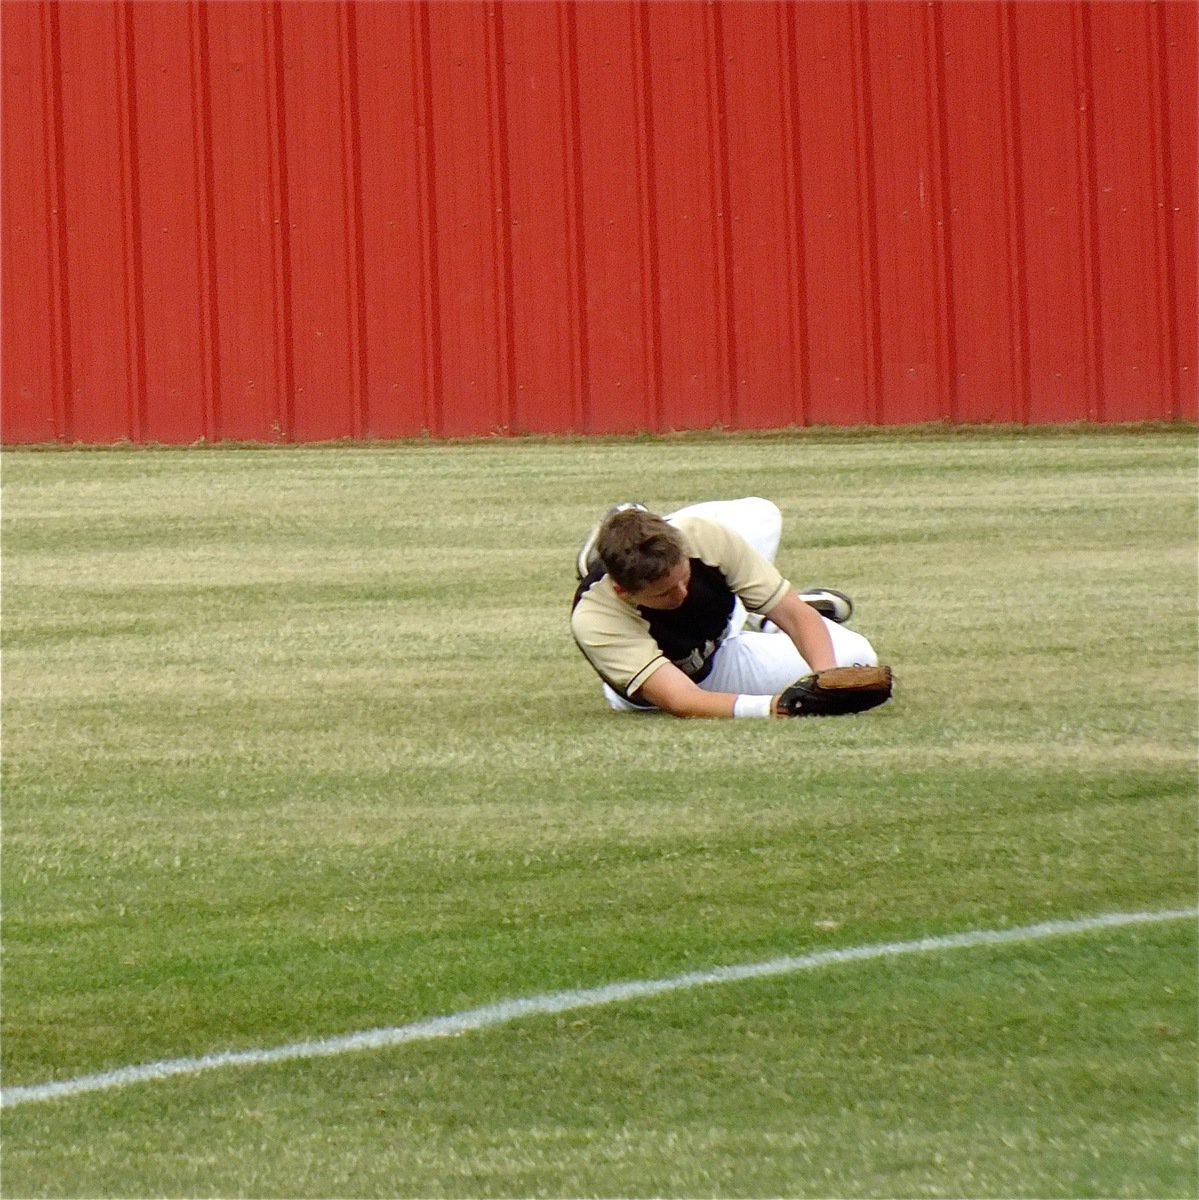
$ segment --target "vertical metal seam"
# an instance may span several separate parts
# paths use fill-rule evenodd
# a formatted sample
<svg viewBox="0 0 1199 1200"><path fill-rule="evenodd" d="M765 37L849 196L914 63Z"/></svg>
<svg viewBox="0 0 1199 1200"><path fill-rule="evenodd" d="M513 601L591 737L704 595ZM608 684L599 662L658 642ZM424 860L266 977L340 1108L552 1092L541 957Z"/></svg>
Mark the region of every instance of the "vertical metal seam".
<svg viewBox="0 0 1199 1200"><path fill-rule="evenodd" d="M1105 409L1105 383L1103 370L1102 287L1098 230L1098 191L1096 138L1094 114L1094 77L1090 14L1086 0L1076 0L1073 8L1075 105L1076 113L1076 149L1078 172L1078 205L1081 218L1081 240L1086 367L1087 413L1090 420L1103 421Z"/></svg>
<svg viewBox="0 0 1199 1200"><path fill-rule="evenodd" d="M1177 319L1177 281L1172 267L1175 260L1171 143L1171 115L1169 102L1167 44L1164 5L1150 5L1145 10L1150 64L1150 86L1153 109L1160 119L1150 125L1153 155L1155 214L1154 222L1159 328L1158 348L1161 371L1167 394L1166 419L1179 420L1182 409L1180 358L1180 340Z"/></svg>
<svg viewBox="0 0 1199 1200"><path fill-rule="evenodd" d="M568 323L571 334L567 351L570 359L572 392L570 410L580 430L591 431L590 349L587 310L585 229L583 203L581 115L580 111L577 20L573 0L561 0L558 5L563 129L565 222L567 251L567 290L569 305Z"/></svg>
<svg viewBox="0 0 1199 1200"><path fill-rule="evenodd" d="M631 16L632 51L634 71L633 93L639 185L642 191L640 241L642 278L642 315L649 384L648 409L653 430L663 431L664 413L658 213L654 145L651 50L649 23L649 0L636 0Z"/></svg>
<svg viewBox="0 0 1199 1200"><path fill-rule="evenodd" d="M806 232L804 216L804 180L799 100L798 59L798 35L794 6L785 0L776 0L776 20L781 27L779 40L784 86L781 104L785 149L783 165L786 225L785 238L787 261L788 330L791 341L789 356L794 378L798 385L797 393L791 400L791 413L796 425L807 426L811 421L812 386L810 360L810 329L808 321L808 297Z"/></svg>
<svg viewBox="0 0 1199 1200"><path fill-rule="evenodd" d="M725 427L737 428L739 421L738 363L735 322L736 313L735 256L732 228L732 200L728 135L728 103L723 28L719 5L712 4L705 8L705 44L707 52L709 147L715 244L715 283L717 300L719 392L717 398L719 419Z"/></svg>
<svg viewBox="0 0 1199 1200"><path fill-rule="evenodd" d="M425 432L437 437L444 428L444 372L441 318L441 299L437 205L436 136L433 97L431 33L427 6L417 3L412 8L414 69L413 73L414 109L417 118L419 219L421 226L421 263L424 305L425 394L422 399Z"/></svg>
<svg viewBox="0 0 1199 1200"><path fill-rule="evenodd" d="M1026 215L1026 203L1023 173L1023 145L1020 106L1018 41L1015 27L1017 6L1008 0L999 0L999 23L1001 58L1001 133L1004 143L1004 179L1006 218L1005 240L1008 251L1009 285L1008 309L1010 326L1010 340L1015 358L1013 376L1016 385L1015 410L1018 423L1031 424L1031 350L1028 303Z"/></svg>
<svg viewBox="0 0 1199 1200"><path fill-rule="evenodd" d="M220 325L216 283L217 243L215 229L215 179L213 155L211 68L207 8L203 0L192 0L190 6L191 70L193 105L194 182L196 198L198 275L201 313L200 332L202 358L201 383L204 392L202 422L205 440L217 442L222 436L220 358Z"/></svg>
<svg viewBox="0 0 1199 1200"><path fill-rule="evenodd" d="M862 274L859 285L862 302L863 340L868 408L871 424L882 424L885 413L882 349L881 312L876 179L873 152L874 126L869 63L868 0L855 0L851 13L851 36L853 53L856 145L855 149L859 203L859 227L862 238Z"/></svg>
<svg viewBox="0 0 1199 1200"><path fill-rule="evenodd" d="M74 382L71 334L69 226L65 174L65 117L63 91L60 10L57 3L46 0L42 7L42 67L49 91L45 127L46 186L51 208L49 259L51 298L50 311L52 414L55 440L70 441L74 430Z"/></svg>
<svg viewBox="0 0 1199 1200"><path fill-rule="evenodd" d="M272 250L276 313L276 374L282 394L276 401L276 433L281 440L290 441L297 437L292 296L291 236L286 133L283 18L280 0L274 1L263 9L268 132L271 148L269 169L274 211L273 226L278 232L272 239Z"/></svg>
<svg viewBox="0 0 1199 1200"><path fill-rule="evenodd" d="M498 399L499 432L512 432L515 422L516 371L514 278L512 256L510 163L502 11L502 5L492 0L487 7L485 42L487 70L488 126L493 235L495 251L495 293L499 395Z"/></svg>
<svg viewBox="0 0 1199 1200"><path fill-rule="evenodd" d="M361 132L360 123L357 25L352 0L344 0L337 10L338 24L342 146L343 150L343 198L346 225L347 259L347 312L350 344L351 406L351 435L357 441L369 435L370 428L368 348L366 342L365 258L362 204Z"/></svg>
<svg viewBox="0 0 1199 1200"><path fill-rule="evenodd" d="M926 7L926 56L932 59L927 77L928 136L932 159L932 233L934 256L937 319L934 330L934 350L937 379L938 408L951 423L960 421L957 342L957 320L953 274L953 249L947 101L946 91L944 26L941 0L935 0Z"/></svg>
<svg viewBox="0 0 1199 1200"><path fill-rule="evenodd" d="M126 324L126 362L128 374L127 421L128 436L136 443L144 442L148 421L143 244L141 208L140 157L138 150L139 133L136 96L136 50L132 7L115 0L113 8L116 47L118 144L121 155L121 212Z"/></svg>

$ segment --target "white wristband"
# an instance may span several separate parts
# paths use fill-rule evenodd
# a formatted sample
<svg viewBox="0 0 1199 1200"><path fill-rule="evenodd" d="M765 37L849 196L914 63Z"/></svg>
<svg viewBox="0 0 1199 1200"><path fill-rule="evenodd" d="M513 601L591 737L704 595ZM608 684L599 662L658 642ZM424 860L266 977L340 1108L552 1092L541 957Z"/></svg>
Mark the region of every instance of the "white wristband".
<svg viewBox="0 0 1199 1200"><path fill-rule="evenodd" d="M736 698L732 715L736 718L765 718L772 716L772 709L773 695L755 695L741 694Z"/></svg>

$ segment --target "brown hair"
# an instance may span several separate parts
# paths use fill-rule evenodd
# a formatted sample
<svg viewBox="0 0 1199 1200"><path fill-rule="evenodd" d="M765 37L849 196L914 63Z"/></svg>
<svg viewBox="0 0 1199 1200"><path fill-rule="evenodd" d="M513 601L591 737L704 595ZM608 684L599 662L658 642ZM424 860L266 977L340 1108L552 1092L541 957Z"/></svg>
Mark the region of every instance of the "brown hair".
<svg viewBox="0 0 1199 1200"><path fill-rule="evenodd" d="M639 509L629 509L615 513L605 521L597 541L597 550L606 570L614 582L627 592L637 592L665 577L686 555L686 545L679 531L655 514Z"/></svg>

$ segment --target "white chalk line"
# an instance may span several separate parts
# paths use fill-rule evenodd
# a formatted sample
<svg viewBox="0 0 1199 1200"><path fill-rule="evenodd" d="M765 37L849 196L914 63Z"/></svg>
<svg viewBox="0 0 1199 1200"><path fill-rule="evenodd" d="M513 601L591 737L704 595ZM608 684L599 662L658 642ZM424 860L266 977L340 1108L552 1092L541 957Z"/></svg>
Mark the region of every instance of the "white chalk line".
<svg viewBox="0 0 1199 1200"><path fill-rule="evenodd" d="M1113 913L1071 920L1060 920L1007 929L970 931L907 941L826 950L754 963L712 968L655 980L637 980L513 999L395 1027L377 1029L263 1049L249 1049L152 1062L64 1080L15 1086L0 1091L2 1107L67 1097L180 1076L191 1076L225 1067L247 1067L381 1049L492 1028L524 1017L560 1013L717 984L774 977L831 966L914 954L1020 943L1057 936L1199 917L1199 908L1147 912Z"/></svg>

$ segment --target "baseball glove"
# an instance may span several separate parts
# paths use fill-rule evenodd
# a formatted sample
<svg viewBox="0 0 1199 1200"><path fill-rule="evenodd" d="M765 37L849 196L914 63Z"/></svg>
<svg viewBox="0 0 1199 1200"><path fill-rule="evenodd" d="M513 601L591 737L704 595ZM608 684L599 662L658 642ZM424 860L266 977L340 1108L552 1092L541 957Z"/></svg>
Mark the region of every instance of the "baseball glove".
<svg viewBox="0 0 1199 1200"><path fill-rule="evenodd" d="M852 666L829 669L800 678L781 694L777 703L777 715L791 717L844 715L864 711L882 704L890 698L892 691L892 672L889 666Z"/></svg>

